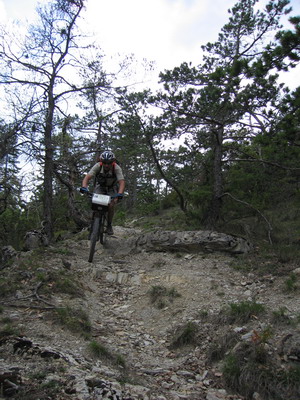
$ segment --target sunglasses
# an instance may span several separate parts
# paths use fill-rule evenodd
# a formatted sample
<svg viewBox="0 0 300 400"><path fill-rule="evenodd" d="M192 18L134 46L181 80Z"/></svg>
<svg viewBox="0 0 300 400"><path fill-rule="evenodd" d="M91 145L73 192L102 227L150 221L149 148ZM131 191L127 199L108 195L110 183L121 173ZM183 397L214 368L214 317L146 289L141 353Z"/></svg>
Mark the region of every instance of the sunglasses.
<svg viewBox="0 0 300 400"><path fill-rule="evenodd" d="M113 162L114 161L103 161L103 165L111 165Z"/></svg>

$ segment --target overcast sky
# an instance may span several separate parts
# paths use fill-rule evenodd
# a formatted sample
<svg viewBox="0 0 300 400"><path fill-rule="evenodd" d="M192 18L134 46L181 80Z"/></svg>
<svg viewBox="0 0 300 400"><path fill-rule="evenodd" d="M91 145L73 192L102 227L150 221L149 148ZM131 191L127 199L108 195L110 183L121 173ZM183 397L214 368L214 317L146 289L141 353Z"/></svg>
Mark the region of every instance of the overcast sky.
<svg viewBox="0 0 300 400"><path fill-rule="evenodd" d="M85 15L89 30L97 33L97 40L106 55L113 55L117 53L125 54L134 53L138 59L144 58L156 62L158 71L178 66L183 61L192 61L196 66L201 60L201 46L209 41L216 41L221 28L228 21L229 15L227 11L238 1L234 0L92 0L88 0ZM38 0L0 0L0 20L18 19L22 21L26 19L32 19ZM300 0L292 0L290 4L293 8L292 14L300 15ZM260 0L259 4L263 5L268 0ZM44 2L48 0L40 0Z"/></svg>

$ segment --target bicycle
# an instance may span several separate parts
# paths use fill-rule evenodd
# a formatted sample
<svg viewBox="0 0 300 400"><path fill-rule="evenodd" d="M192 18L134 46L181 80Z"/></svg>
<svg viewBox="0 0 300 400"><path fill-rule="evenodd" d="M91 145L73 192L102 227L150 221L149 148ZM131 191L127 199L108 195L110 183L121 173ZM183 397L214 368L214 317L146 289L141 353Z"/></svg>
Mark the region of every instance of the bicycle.
<svg viewBox="0 0 300 400"><path fill-rule="evenodd" d="M101 194L94 193L89 191L84 191L80 187L80 192L87 195L91 200L91 207L93 211L93 215L92 220L90 234L90 248L88 262L92 262L94 257L95 249L98 240L103 246L106 242L106 236L107 223L108 221L107 216L109 205L112 199L122 197L118 194L112 196Z"/></svg>

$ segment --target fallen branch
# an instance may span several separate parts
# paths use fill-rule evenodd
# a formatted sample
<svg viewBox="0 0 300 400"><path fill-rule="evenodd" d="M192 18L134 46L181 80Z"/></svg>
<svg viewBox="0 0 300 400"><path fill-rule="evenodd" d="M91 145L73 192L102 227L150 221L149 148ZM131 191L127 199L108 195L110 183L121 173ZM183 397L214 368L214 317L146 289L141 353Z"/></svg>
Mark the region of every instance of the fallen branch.
<svg viewBox="0 0 300 400"><path fill-rule="evenodd" d="M54 306L49 307L37 306L32 305L18 304L10 303L0 302L0 304L1 306L17 308L33 309L44 310L52 310L58 308Z"/></svg>
<svg viewBox="0 0 300 400"><path fill-rule="evenodd" d="M52 303L48 302L47 301L42 299L39 295L38 292L39 288L43 285L43 282L39 282L36 286L35 290L34 291L34 295L37 299L38 300L48 305L53 307L54 309L55 307Z"/></svg>
<svg viewBox="0 0 300 400"><path fill-rule="evenodd" d="M34 293L30 295L18 298L19 301L26 300L33 297L37 299L39 301L44 303L50 307L47 308L43 307L42 309L52 309L56 308L56 306L49 302L43 299L38 293L39 288L43 285L43 282L39 282L34 289ZM22 305L4 304L4 305L14 307L34 308L40 309L42 307L36 306L30 306L26 305L22 306Z"/></svg>
<svg viewBox="0 0 300 400"><path fill-rule="evenodd" d="M268 227L268 236L269 242L272 246L272 240L271 235L272 227L270 223L266 217L257 209L250 204L245 201L235 198L234 196L229 193L225 192L221 197L225 196L229 196L230 197L237 202L244 204L250 208L251 208L257 212L263 219Z"/></svg>

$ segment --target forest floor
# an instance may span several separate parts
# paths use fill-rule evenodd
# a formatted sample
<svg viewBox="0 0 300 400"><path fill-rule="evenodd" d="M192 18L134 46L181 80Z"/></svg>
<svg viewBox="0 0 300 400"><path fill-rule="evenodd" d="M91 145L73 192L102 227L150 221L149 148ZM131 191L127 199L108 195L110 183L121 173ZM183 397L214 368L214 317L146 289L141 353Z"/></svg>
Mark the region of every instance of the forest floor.
<svg viewBox="0 0 300 400"><path fill-rule="evenodd" d="M204 400L231 399L275 399L296 400L295 394L299 393L299 380L283 379L279 386L275 380L292 369L299 375L300 348L299 329L300 292L297 282L298 265L284 265L272 273L272 261L265 260L265 273L258 273L255 267L255 257L235 256L221 254L150 252L119 254L115 251L122 240L138 233L133 229L117 227L106 248L98 245L93 263L87 263L89 241L69 238L41 252L21 253L15 261L1 271L1 284L11 288L1 294L0 333L0 398L28 399L120 399L167 400L190 399ZM228 362L231 352L242 355L239 366ZM233 304L245 307L237 311ZM246 378L239 372L247 370ZM252 368L244 360L251 361Z"/></svg>

